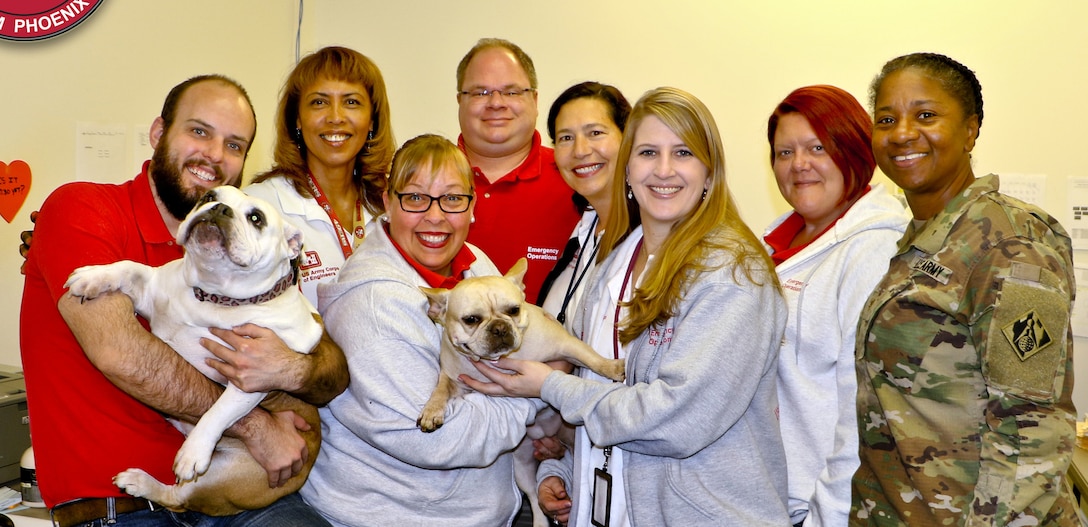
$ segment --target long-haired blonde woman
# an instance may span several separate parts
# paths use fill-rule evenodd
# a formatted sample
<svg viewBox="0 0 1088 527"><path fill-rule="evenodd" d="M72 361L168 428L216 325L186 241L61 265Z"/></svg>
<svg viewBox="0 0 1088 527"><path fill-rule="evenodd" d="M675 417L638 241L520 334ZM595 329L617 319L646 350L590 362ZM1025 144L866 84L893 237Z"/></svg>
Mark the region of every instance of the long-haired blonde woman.
<svg viewBox="0 0 1088 527"><path fill-rule="evenodd" d="M517 372L511 375L480 365L494 384L472 383L475 388L494 395L537 396L559 409L567 422L584 426L591 444L576 448L573 471L564 477L573 500L570 514L557 518L574 524L639 525L787 525L785 459L777 421L775 384L777 353L787 313L770 258L740 218L727 186L723 150L717 127L708 109L696 97L675 88L659 88L646 93L632 109L617 159L612 209L601 244L601 262L576 315L575 332L601 353L627 359L626 383L601 383L558 372L538 363L503 359L496 366Z"/></svg>

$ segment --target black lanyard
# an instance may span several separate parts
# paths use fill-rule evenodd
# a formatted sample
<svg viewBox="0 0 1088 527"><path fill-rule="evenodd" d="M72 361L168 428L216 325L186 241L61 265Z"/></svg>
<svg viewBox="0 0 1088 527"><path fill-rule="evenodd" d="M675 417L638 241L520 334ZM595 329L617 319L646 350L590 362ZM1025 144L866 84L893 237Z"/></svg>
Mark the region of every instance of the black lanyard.
<svg viewBox="0 0 1088 527"><path fill-rule="evenodd" d="M569 304L597 254L599 247L599 243L595 235L596 228L600 216L596 216L589 229L585 242L581 244L575 263L574 269L566 291L564 297L560 310L556 318L561 324L566 322L566 313ZM586 266L579 271L583 254L590 240L594 240L594 247Z"/></svg>

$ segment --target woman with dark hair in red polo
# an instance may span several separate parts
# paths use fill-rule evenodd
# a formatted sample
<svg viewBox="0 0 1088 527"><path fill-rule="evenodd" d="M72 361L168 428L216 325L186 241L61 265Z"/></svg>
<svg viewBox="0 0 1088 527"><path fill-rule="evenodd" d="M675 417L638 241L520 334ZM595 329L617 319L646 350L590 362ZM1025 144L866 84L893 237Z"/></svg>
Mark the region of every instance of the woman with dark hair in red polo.
<svg viewBox="0 0 1088 527"><path fill-rule="evenodd" d="M857 387L854 365L854 340L859 314L870 292L884 274L909 218L903 205L881 185L869 185L876 166L871 149L872 120L851 94L830 85L801 87L788 95L769 117L768 130L772 167L781 193L793 210L776 219L764 233L764 244L772 256L789 306L788 324L780 351L778 388L781 427L787 459L791 523L808 526L845 526L850 508L850 480L859 463L855 403Z"/></svg>

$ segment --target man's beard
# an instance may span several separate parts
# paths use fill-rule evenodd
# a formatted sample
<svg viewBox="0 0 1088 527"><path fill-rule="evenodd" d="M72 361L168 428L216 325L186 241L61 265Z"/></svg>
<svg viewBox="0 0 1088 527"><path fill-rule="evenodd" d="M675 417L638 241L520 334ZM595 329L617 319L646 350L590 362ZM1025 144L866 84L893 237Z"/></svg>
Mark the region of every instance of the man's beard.
<svg viewBox="0 0 1088 527"><path fill-rule="evenodd" d="M154 152L148 174L153 181L160 201L172 216L179 220L183 220L207 190L199 186L187 190L183 185L182 166L178 159L170 153L170 144L164 135ZM215 171L218 178L222 181L223 175L219 167L205 164ZM203 164L195 162L186 164Z"/></svg>

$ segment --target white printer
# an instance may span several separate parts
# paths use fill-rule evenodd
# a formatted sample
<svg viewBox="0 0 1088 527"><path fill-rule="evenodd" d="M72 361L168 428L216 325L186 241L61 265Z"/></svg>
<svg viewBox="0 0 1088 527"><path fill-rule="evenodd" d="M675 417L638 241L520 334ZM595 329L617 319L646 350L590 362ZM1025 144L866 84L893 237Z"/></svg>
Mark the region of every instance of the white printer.
<svg viewBox="0 0 1088 527"><path fill-rule="evenodd" d="M27 407L25 382L21 371L11 366L0 365L0 484L14 480L18 480L20 476L19 465L22 454L30 445L29 422Z"/></svg>

